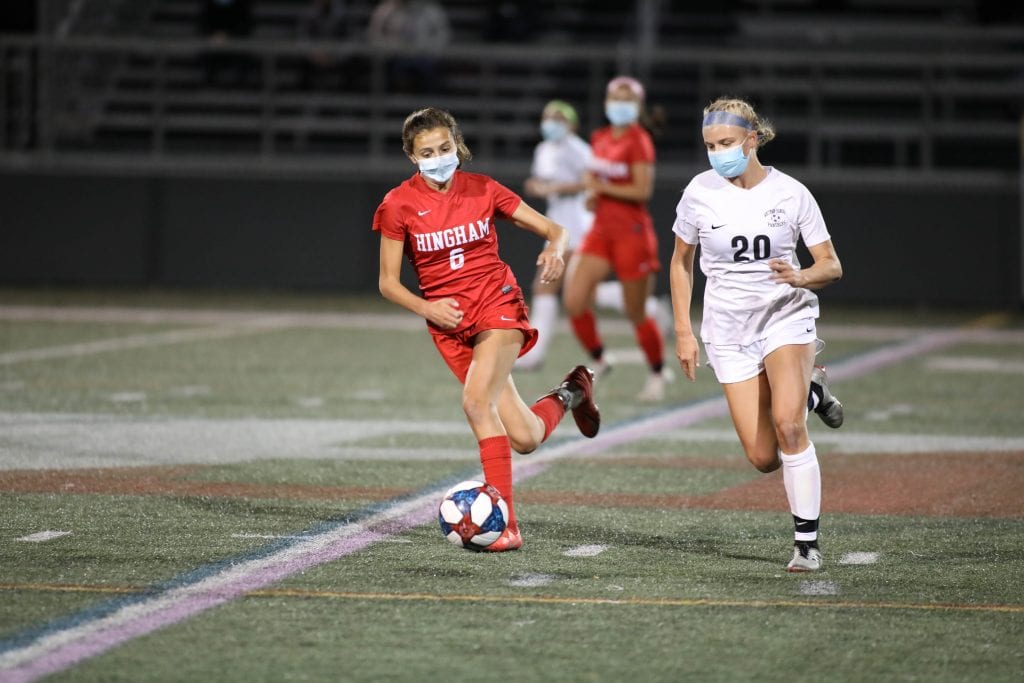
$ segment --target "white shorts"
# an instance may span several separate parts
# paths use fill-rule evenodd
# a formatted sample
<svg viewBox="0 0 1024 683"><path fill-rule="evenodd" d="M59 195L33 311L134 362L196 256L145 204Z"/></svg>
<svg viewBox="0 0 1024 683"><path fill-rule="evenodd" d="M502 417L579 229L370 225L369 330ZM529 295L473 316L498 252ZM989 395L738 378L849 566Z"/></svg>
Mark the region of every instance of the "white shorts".
<svg viewBox="0 0 1024 683"><path fill-rule="evenodd" d="M817 339L815 319L808 318L793 321L784 325L765 338L748 345L715 345L708 343L704 344L708 359L708 364L714 371L719 382L723 384L740 382L755 377L764 370L764 358L772 352L785 345L799 345L817 342L816 355L824 347L824 343Z"/></svg>

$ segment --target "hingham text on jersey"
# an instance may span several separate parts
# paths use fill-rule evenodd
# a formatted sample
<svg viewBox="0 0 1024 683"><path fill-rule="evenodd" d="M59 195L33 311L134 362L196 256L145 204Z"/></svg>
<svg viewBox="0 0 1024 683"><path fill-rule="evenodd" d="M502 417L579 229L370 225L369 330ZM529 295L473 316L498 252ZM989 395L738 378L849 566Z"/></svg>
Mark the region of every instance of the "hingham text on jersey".
<svg viewBox="0 0 1024 683"><path fill-rule="evenodd" d="M487 237L490 231L489 223L490 216L482 220L471 221L465 225L461 225L434 232L414 235L417 252L427 252L448 249Z"/></svg>

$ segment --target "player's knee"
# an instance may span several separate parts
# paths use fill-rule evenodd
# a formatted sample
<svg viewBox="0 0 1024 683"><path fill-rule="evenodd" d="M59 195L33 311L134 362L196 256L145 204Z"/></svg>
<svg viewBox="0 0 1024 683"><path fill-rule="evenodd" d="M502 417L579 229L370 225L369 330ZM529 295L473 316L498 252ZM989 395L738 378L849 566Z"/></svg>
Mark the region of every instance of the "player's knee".
<svg viewBox="0 0 1024 683"><path fill-rule="evenodd" d="M783 416L775 417L775 430L780 447L786 452L797 452L806 435L806 423L802 416L799 418L788 418Z"/></svg>
<svg viewBox="0 0 1024 683"><path fill-rule="evenodd" d="M767 450L748 449L746 454L749 462L761 473L769 473L775 471L781 466L781 462L775 449Z"/></svg>
<svg viewBox="0 0 1024 683"><path fill-rule="evenodd" d="M509 434L511 448L517 453L525 455L531 453L536 450L540 443L539 440L530 438L522 439L510 433Z"/></svg>
<svg viewBox="0 0 1024 683"><path fill-rule="evenodd" d="M566 316L571 319L578 316L585 312L586 307L582 298L570 295L563 296L563 306Z"/></svg>
<svg viewBox="0 0 1024 683"><path fill-rule="evenodd" d="M464 392L462 399L462 408L470 424L481 424L487 421L496 411L496 406L486 396L477 394L472 392Z"/></svg>

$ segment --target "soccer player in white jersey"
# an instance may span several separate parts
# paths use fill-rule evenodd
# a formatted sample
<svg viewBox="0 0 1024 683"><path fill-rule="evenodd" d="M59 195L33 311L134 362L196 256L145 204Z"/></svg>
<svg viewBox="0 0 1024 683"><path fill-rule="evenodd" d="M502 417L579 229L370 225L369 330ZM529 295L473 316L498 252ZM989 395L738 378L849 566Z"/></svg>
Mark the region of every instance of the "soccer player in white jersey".
<svg viewBox="0 0 1024 683"><path fill-rule="evenodd" d="M697 244L701 247L700 267L706 277L701 334L708 360L724 390L735 428L749 461L762 473L782 468L784 484L795 525L795 547L788 571L815 571L822 565L818 534L821 494L819 463L806 426L807 410L814 410L830 428L842 425L842 405L829 393L823 368L814 365L814 357L823 345L817 337L818 299L813 291L841 278L842 267L816 201L802 183L774 168L760 164L757 151L775 136L774 130L745 100L721 98L704 109L702 135L712 169L696 175L682 193L674 225L675 247L669 271L675 320L676 352L683 372L694 381L700 351L690 323L694 260ZM814 260L806 269L797 261L796 246L801 237Z"/></svg>
<svg viewBox="0 0 1024 683"><path fill-rule="evenodd" d="M579 119L576 110L567 101L555 99L547 103L542 111L540 126L542 141L535 147L530 176L524 183L525 195L545 199L547 203L545 214L568 231L568 244L565 254L568 274L575 264L572 257L592 223L595 215L586 206L587 195L584 176L591 164L592 155L590 145L578 135ZM531 286L530 320L539 333L538 341L532 349L517 360L514 367L519 370L534 371L542 366L557 323L559 308L559 294L563 281L542 282L539 270ZM621 282L610 280L599 284L596 293L596 305L622 312L624 308ZM669 315L653 295L646 302L645 310L667 328Z"/></svg>

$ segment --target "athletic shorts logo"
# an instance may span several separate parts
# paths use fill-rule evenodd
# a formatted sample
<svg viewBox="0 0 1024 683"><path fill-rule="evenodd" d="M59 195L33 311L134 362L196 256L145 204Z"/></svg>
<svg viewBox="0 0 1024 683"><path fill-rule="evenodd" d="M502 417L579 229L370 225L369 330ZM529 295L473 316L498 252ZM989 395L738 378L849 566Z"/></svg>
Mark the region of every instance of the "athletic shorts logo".
<svg viewBox="0 0 1024 683"><path fill-rule="evenodd" d="M422 216L421 217L429 213L430 213L431 210L427 209L429 210L419 211L417 211L418 216Z"/></svg>
<svg viewBox="0 0 1024 683"><path fill-rule="evenodd" d="M515 322L515 319L507 317L503 315L499 318L503 321Z"/></svg>
<svg viewBox="0 0 1024 683"><path fill-rule="evenodd" d="M712 223L711 228L712 230L716 230L720 228L725 226L727 224L713 225Z"/></svg>

